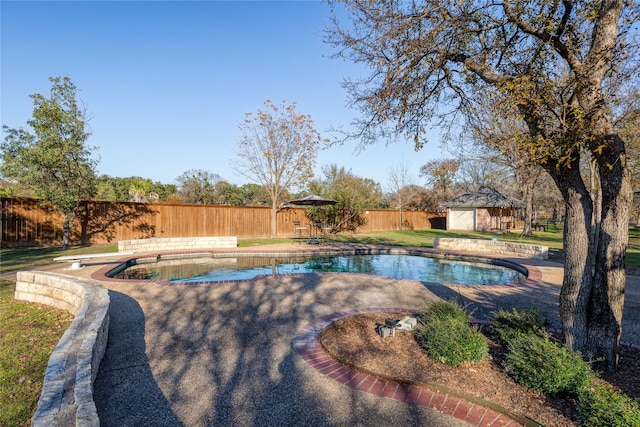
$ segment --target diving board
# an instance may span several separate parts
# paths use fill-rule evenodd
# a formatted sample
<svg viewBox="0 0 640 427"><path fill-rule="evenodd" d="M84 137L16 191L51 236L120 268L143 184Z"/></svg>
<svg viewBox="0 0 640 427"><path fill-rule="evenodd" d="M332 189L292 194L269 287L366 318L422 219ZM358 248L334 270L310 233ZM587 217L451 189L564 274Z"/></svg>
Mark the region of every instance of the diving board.
<svg viewBox="0 0 640 427"><path fill-rule="evenodd" d="M83 267L81 263L82 260L109 257L116 257L124 255L130 255L135 253L135 251L123 251L119 252L102 253L88 254L82 254L62 256L54 258L53 260L59 262L72 262L70 269L78 269Z"/></svg>

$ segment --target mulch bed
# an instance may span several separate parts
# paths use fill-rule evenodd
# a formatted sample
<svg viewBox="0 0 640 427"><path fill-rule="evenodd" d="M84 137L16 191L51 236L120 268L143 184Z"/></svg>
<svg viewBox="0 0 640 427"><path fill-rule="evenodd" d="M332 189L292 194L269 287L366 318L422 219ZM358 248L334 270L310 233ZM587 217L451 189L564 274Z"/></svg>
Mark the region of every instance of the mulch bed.
<svg viewBox="0 0 640 427"><path fill-rule="evenodd" d="M443 386L493 402L515 414L524 415L548 427L578 426L574 399L551 398L542 393L524 388L513 381L503 370L504 348L488 339L490 355L484 362L456 367L452 367L433 361L419 345L412 332L396 331L395 337L381 338L375 331L376 324L383 324L386 318L401 318L402 314L395 313L373 312L346 317L335 321L318 334L321 345L334 359L357 370L400 382ZM622 346L619 368L614 374L603 374L602 378L614 385L636 400L640 401L640 350Z"/></svg>

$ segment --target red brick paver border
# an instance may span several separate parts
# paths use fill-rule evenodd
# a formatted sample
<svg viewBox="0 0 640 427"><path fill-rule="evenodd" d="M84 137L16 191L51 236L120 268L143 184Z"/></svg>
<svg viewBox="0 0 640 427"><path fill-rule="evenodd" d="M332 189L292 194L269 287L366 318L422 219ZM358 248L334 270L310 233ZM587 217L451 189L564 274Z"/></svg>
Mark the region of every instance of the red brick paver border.
<svg viewBox="0 0 640 427"><path fill-rule="evenodd" d="M366 312L383 311L396 313L404 313L412 310L401 308L373 308L371 309L357 309L338 312L319 318L298 331L293 340L293 346L303 359L320 373L341 383L353 389L373 394L381 397L393 399L435 410L479 427L488 427L507 426L514 427L523 425L508 414L468 401L421 384L414 384L408 385L363 373L341 364L329 356L323 349L317 340L319 332L333 321L341 318Z"/></svg>

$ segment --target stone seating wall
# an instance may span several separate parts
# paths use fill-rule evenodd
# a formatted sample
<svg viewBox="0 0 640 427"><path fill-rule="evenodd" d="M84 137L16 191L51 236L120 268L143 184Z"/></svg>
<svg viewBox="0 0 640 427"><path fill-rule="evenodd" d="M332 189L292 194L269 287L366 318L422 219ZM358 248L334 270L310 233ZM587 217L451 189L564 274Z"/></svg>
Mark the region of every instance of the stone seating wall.
<svg viewBox="0 0 640 427"><path fill-rule="evenodd" d="M108 291L96 282L86 279L52 273L42 272L19 271L17 277L15 299L50 305L67 311L76 316L63 335L50 357L45 375L43 387L36 412L32 420L32 425L37 427L52 426L99 426L100 424L93 398L93 384L107 344L109 325L109 298Z"/></svg>
<svg viewBox="0 0 640 427"><path fill-rule="evenodd" d="M142 252L147 251L191 250L218 248L237 248L237 236L211 236L209 237L185 237L163 238L154 238L130 240L124 240L118 241L118 251L120 252L133 250Z"/></svg>
<svg viewBox="0 0 640 427"><path fill-rule="evenodd" d="M548 259L549 249L547 246L493 240L454 238L434 238L433 247L437 249L452 251L460 251L480 253L487 253L492 255L538 259L544 260Z"/></svg>

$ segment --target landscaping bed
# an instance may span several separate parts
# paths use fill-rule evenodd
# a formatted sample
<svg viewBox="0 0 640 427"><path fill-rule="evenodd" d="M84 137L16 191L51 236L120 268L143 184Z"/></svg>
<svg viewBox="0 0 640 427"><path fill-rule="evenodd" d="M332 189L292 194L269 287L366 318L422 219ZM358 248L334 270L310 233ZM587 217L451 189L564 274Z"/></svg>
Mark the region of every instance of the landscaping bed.
<svg viewBox="0 0 640 427"><path fill-rule="evenodd" d="M400 382L442 386L496 403L513 414L526 416L548 427L579 426L574 398L552 398L540 392L530 390L518 384L505 373L502 364L505 352L502 346L488 339L489 347L489 357L481 363L453 367L433 361L418 343L412 332L396 331L394 337L381 338L375 331L376 324L384 324L386 318L401 318L398 313L373 312L346 317L335 321L318 334L321 345L334 359L357 370ZM622 346L619 368L615 374L602 375L609 383L619 388L635 400L640 400L640 384L637 380L640 373L640 350Z"/></svg>

